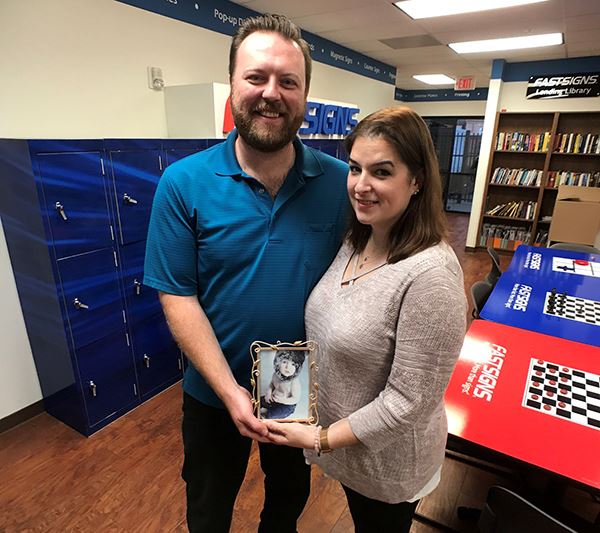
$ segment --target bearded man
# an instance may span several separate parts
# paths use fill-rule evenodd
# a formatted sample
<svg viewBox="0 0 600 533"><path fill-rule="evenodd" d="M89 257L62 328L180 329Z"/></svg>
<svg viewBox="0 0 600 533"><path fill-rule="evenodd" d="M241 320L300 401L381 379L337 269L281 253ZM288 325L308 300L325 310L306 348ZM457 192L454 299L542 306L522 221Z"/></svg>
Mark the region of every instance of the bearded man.
<svg viewBox="0 0 600 533"><path fill-rule="evenodd" d="M259 441L260 463L265 476L265 500L259 533L293 533L309 494L310 472L300 449L269 444L266 424L254 416L249 392L252 361L248 350L253 341L294 341L304 339L304 306L308 295L337 252L343 236L348 205L345 183L347 164L305 146L296 135L303 121L311 74L310 50L294 23L276 14L246 19L232 40L229 61L232 112L236 128L225 142L177 162L166 169L155 195L147 243L144 283L158 290L160 301L174 337L190 362L183 381L183 424L184 463L182 473L186 486L188 529L193 533L228 533L235 501L246 471L252 439Z"/></svg>

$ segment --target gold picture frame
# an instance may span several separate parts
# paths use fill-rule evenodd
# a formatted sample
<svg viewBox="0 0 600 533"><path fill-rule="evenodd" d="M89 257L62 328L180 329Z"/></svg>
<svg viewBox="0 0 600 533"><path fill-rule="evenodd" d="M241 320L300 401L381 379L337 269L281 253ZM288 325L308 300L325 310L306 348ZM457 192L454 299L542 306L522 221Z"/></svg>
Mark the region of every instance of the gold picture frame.
<svg viewBox="0 0 600 533"><path fill-rule="evenodd" d="M272 344L261 341L256 341L251 344L250 350L253 362L251 379L253 403L257 418L275 420L282 422L300 422L314 425L318 424L318 401L317 364L315 359L316 343L312 341L279 342Z"/></svg>

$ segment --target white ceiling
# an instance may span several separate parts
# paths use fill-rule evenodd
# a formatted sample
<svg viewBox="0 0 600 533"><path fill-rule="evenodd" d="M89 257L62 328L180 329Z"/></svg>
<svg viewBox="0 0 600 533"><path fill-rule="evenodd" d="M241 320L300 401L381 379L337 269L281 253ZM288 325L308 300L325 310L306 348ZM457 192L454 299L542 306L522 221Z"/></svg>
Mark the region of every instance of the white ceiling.
<svg viewBox="0 0 600 533"><path fill-rule="evenodd" d="M468 14L413 20L392 4L391 0L239 0L235 2L262 13L272 12L286 15L303 29L397 68L397 86L406 89L423 89L432 87L411 78L415 74L431 74L442 73L454 78L458 76L475 76L477 87L488 86L492 59L503 58L510 62L516 62L600 55L600 0L553 0L529 5ZM554 32L563 32L565 44L561 45L527 50L459 55L445 45L454 42ZM413 48L393 49L380 40L417 36L429 36L439 41L440 45Z"/></svg>

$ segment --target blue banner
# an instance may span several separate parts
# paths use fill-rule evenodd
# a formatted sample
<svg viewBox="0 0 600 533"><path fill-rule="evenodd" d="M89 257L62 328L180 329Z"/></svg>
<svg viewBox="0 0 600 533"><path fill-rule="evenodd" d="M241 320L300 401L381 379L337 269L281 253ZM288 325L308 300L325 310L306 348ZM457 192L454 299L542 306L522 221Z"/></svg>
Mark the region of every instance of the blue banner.
<svg viewBox="0 0 600 533"><path fill-rule="evenodd" d="M233 35L245 18L258 15L259 13L234 3L224 0L115 0L119 2L227 35ZM396 68L305 31L302 31L302 36L309 44L313 60L349 71L366 77L394 85L396 77Z"/></svg>
<svg viewBox="0 0 600 533"><path fill-rule="evenodd" d="M468 91L455 91L451 89L410 90L395 88L395 100L406 102L424 102L447 101L483 101L487 100L488 92L488 88L478 88Z"/></svg>

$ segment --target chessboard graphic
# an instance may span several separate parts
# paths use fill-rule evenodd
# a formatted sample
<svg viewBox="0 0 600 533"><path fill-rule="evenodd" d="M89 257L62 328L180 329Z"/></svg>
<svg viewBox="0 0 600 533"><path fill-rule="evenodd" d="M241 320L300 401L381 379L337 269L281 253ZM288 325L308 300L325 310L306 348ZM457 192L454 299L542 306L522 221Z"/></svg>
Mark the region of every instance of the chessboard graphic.
<svg viewBox="0 0 600 533"><path fill-rule="evenodd" d="M573 259L558 257L553 257L552 266L552 270L554 271L600 278L600 263L581 259Z"/></svg>
<svg viewBox="0 0 600 533"><path fill-rule="evenodd" d="M548 292L547 291L543 311L545 314L593 325L600 325L600 301L571 296L565 292L559 293L554 289Z"/></svg>
<svg viewBox="0 0 600 533"><path fill-rule="evenodd" d="M527 408L555 417L560 418L591 428L600 430L600 375L585 371L568 367L539 359L531 358L522 405Z"/></svg>

